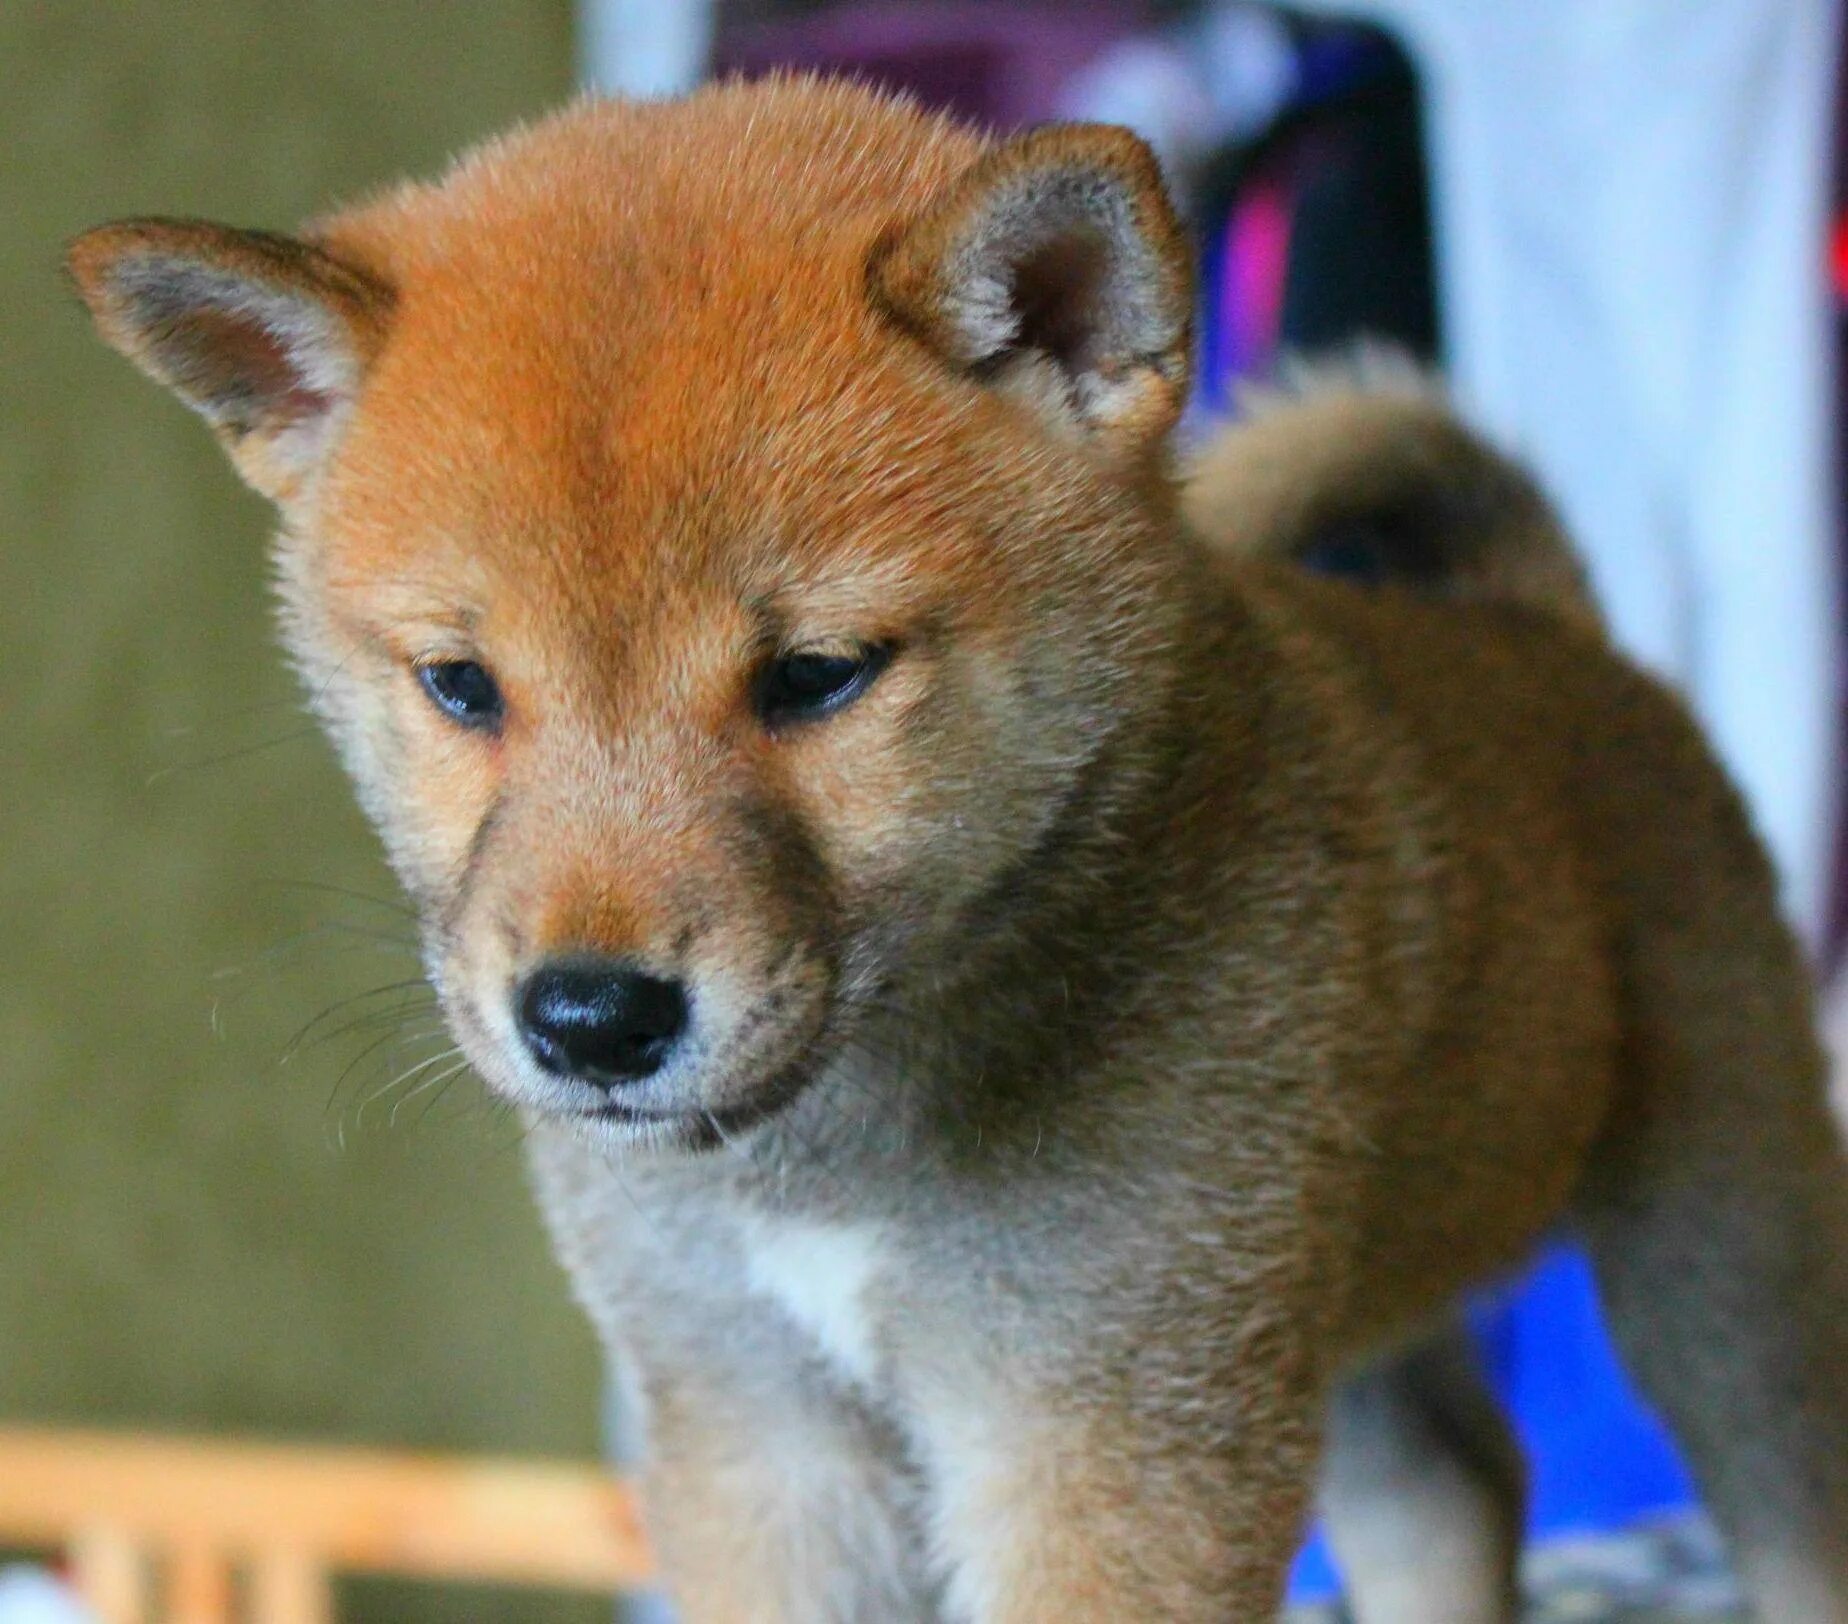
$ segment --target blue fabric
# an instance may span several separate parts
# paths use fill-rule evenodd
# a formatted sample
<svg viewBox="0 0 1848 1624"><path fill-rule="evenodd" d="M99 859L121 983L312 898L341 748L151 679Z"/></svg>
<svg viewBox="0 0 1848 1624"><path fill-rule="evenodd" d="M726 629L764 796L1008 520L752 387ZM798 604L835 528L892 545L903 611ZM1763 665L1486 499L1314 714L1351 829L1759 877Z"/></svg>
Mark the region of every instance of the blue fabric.
<svg viewBox="0 0 1848 1624"><path fill-rule="evenodd" d="M1189 410L1199 424L1218 426L1231 414L1234 376L1229 318L1221 297L1227 250L1223 223L1220 229L1207 232L1200 246L1199 285L1203 293L1198 314L1198 358Z"/></svg>
<svg viewBox="0 0 1848 1624"><path fill-rule="evenodd" d="M1518 1285L1475 1304L1469 1317L1491 1382L1508 1407L1528 1456L1531 1472L1530 1537L1569 1530L1616 1530L1647 1516L1687 1507L1695 1500L1691 1481L1667 1433L1620 1368L1604 1329L1589 1266L1577 1248L1552 1248ZM1319 1531L1303 1551L1292 1579L1293 1601L1321 1600L1340 1589L1336 1572Z"/></svg>

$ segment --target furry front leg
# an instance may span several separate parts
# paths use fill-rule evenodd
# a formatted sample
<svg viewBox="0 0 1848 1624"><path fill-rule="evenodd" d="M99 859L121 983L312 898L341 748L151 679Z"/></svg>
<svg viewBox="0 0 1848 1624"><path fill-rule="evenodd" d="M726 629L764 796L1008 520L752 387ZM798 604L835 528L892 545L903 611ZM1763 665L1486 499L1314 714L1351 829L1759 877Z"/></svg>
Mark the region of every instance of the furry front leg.
<svg viewBox="0 0 1848 1624"><path fill-rule="evenodd" d="M715 1383L709 1366L686 1377L658 1376L650 1408L650 1457L644 1495L648 1522L681 1619L689 1624L926 1624L938 1617L921 1551L905 1513L912 1489L892 1439L877 1421L853 1404L788 1373L771 1389L761 1376L744 1383Z"/></svg>
<svg viewBox="0 0 1848 1624"><path fill-rule="evenodd" d="M576 1291L635 1389L646 1431L645 1517L682 1624L931 1624L939 1615L918 1529L915 1476L894 1429L820 1363L812 1346L773 1304L750 1291L733 1226L687 1188L687 1174L668 1168L620 1174L565 1135L540 1125L528 1140L537 1193Z"/></svg>
<svg viewBox="0 0 1848 1624"><path fill-rule="evenodd" d="M1183 1624L1271 1624L1281 1605L1288 1566L1302 1531L1315 1466L1314 1406L1280 1396L1268 1414L1146 1413L1133 1402L1096 1414L1091 1396L1049 1387L1032 1393L965 1390L970 1402L937 1407L929 1452L934 1502L933 1533L947 1580L946 1614L960 1624L1116 1624L1153 1619Z"/></svg>

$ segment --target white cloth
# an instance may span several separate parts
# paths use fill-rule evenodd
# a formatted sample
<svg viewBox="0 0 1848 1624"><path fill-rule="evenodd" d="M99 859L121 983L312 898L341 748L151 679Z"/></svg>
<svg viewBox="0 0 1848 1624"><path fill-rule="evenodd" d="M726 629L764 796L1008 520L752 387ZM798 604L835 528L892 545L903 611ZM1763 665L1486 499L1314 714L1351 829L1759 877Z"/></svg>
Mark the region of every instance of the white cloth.
<svg viewBox="0 0 1848 1624"><path fill-rule="evenodd" d="M1835 810L1838 652L1832 468L1833 344L1825 270L1838 5L1828 0L1313 0L1330 11L1369 13L1407 44L1426 85L1440 288L1450 371L1463 409L1539 471L1585 552L1621 643L1686 690L1741 785L1782 872L1788 912L1813 946L1825 917Z"/></svg>
<svg viewBox="0 0 1848 1624"><path fill-rule="evenodd" d="M101 1624L97 1617L69 1589L44 1570L23 1566L12 1566L0 1570L0 1624Z"/></svg>
<svg viewBox="0 0 1848 1624"><path fill-rule="evenodd" d="M716 19L716 0L581 0L577 7L580 79L587 87L607 93L642 97L676 95L695 88L707 71Z"/></svg>

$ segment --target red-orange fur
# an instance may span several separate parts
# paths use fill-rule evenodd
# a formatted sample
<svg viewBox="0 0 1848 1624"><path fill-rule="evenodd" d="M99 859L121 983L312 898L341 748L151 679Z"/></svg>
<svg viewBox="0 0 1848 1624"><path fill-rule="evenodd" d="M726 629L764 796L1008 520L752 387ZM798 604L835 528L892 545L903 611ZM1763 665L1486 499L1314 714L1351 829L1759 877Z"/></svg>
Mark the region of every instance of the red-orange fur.
<svg viewBox="0 0 1848 1624"><path fill-rule="evenodd" d="M858 87L783 79L659 104L586 103L471 154L448 176L330 216L298 243L190 223L130 222L80 239L70 266L106 337L208 417L249 479L279 502L285 636L424 917L430 973L475 1068L528 1114L542 1198L574 1281L651 1418L651 1517L688 1620L1003 1624L1260 1619L1274 1607L1317 1475L1367 1624L1511 1618L1520 1491L1511 1448L1457 1352L1448 1303L1562 1224L1589 1239L1626 1349L1682 1430L1767 1620L1848 1624L1848 1209L1799 962L1746 816L1681 707L1609 650L1554 520L1529 482L1426 399L1310 394L1226 435L1180 487L1168 442L1186 390L1187 246L1147 152L1125 132L1071 126L999 144ZM645 1084L655 1122L613 1124L582 1080L543 1074L514 1033L511 995L535 964L586 951L640 962L692 989L695 1048ZM771 726L753 694L773 654L879 648L891 662L849 708L799 727ZM496 729L461 729L420 691L417 667L445 659L489 665L506 699ZM1322 535L1359 530L1406 570L1370 594L1296 567Z"/></svg>

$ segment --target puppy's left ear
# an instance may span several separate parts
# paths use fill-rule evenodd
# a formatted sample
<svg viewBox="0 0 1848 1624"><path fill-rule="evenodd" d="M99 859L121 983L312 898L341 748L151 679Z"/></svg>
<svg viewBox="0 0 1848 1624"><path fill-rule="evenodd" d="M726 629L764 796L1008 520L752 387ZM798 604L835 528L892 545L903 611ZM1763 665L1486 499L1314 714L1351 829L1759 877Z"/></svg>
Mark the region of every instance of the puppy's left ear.
<svg viewBox="0 0 1848 1624"><path fill-rule="evenodd" d="M248 483L278 503L288 502L326 457L357 395L364 373L383 341L393 296L383 285L323 247L295 238L195 221L146 219L119 222L89 231L70 244L65 264L104 339L205 418Z"/></svg>
<svg viewBox="0 0 1848 1624"><path fill-rule="evenodd" d="M1074 124L1044 127L995 147L920 217L886 236L874 250L868 277L875 302L952 365L1021 399L1057 429L1086 437L1115 458L1154 450L1177 420L1185 401L1190 373L1193 285L1191 245L1167 195L1156 158L1142 140L1118 126Z"/></svg>

